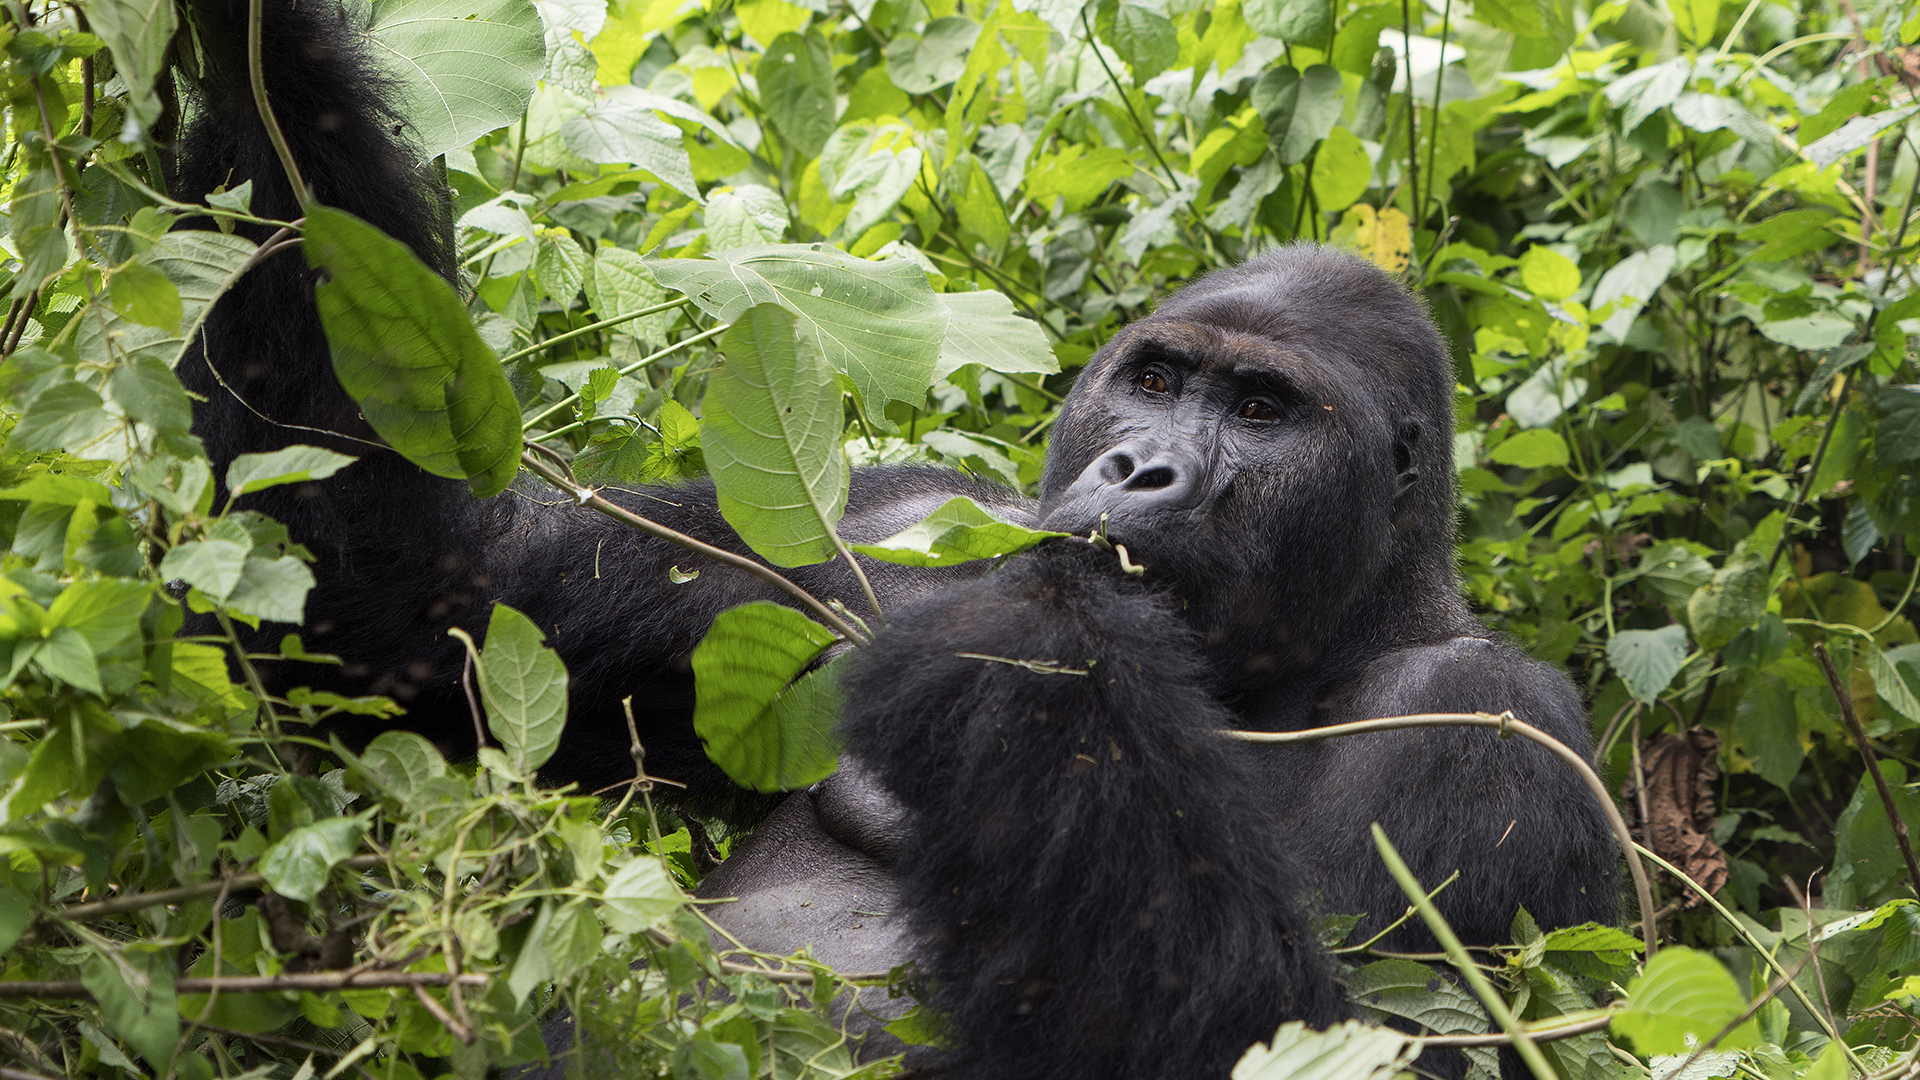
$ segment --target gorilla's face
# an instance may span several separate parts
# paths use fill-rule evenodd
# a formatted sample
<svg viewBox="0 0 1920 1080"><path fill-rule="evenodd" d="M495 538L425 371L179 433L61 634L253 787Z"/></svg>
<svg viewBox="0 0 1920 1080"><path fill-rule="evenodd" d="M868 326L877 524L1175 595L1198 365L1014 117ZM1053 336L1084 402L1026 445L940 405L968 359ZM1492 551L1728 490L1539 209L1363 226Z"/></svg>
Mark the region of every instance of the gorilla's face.
<svg viewBox="0 0 1920 1080"><path fill-rule="evenodd" d="M1426 326L1411 300L1372 269L1315 249L1291 249L1231 273L1253 280L1203 281L1112 339L1075 384L1052 439L1040 510L1043 527L1082 535L1101 530L1146 569L1146 579L1173 588L1218 658L1256 678L1317 664L1316 645L1417 552L1451 551L1451 500L1446 391L1451 390L1444 351L1407 347L1393 335L1405 319ZM1334 327L1293 296L1330 270L1352 274L1356 286L1379 292L1387 309L1364 325Z"/></svg>

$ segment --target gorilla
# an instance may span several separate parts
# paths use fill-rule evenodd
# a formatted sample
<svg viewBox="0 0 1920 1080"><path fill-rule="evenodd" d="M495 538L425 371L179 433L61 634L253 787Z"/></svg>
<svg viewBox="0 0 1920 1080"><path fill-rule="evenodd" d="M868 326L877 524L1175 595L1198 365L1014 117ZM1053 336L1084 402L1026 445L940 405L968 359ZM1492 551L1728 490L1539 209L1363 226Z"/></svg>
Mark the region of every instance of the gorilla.
<svg viewBox="0 0 1920 1080"><path fill-rule="evenodd" d="M1224 1077L1243 1050L1288 1018L1326 1025L1349 1013L1308 920L1315 913L1365 914L1357 934L1372 934L1406 907L1367 835L1378 821L1427 883L1461 872L1437 904L1468 943L1500 943L1523 906L1543 928L1614 917L1618 860L1603 813L1577 779L1538 747L1463 728L1395 731L1296 746L1257 746L1221 738L1221 729L1289 731L1404 713L1509 710L1582 752L1590 746L1585 710L1564 677L1492 636L1469 611L1455 582L1452 362L1419 302L1367 263L1323 248L1296 245L1195 281L1109 341L1080 373L1053 432L1038 504L956 473L919 467L856 470L842 531L850 540L884 539L958 493L1015 519L1104 542L1059 541L984 570L933 570L864 563L889 617L845 678L847 763L836 777L787 798L702 886L720 920L747 945L777 954L805 945L840 968L875 971L915 959L955 1037L936 1067L965 1079ZM543 778L595 788L631 778L621 700L631 697L650 772L685 783L692 808L752 813L693 735L690 654L718 612L753 599L788 600L753 576L713 564L679 585L667 573L687 552L580 510L533 483L486 502L385 450L336 381L300 255L269 256L222 300L180 371L217 476L236 454L312 442L361 457L329 480L248 495L242 505L276 516L317 558L305 643L344 665L277 664L274 684L393 696L409 710L399 723L455 747L473 738L453 626L479 635L493 602L509 603L538 622L571 671L569 726ZM268 0L262 64L279 121L318 199L374 223L457 281L445 189L417 164L363 49L328 5ZM175 194L190 201L250 179L254 213L289 220L300 214L246 89L242 0L196 0L209 60L173 175ZM745 555L703 482L608 495L663 524ZM833 562L789 573L815 596L857 597L844 566ZM1385 937L1383 947L1426 952L1433 939L1415 922ZM281 628L262 627L247 644L269 650Z"/></svg>

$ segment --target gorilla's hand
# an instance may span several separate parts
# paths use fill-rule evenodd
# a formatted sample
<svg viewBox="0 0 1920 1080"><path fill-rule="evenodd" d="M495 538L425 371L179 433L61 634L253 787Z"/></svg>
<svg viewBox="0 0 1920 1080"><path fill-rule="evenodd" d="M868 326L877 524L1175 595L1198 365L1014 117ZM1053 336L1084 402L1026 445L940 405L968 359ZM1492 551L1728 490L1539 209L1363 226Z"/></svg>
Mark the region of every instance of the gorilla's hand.
<svg viewBox="0 0 1920 1080"><path fill-rule="evenodd" d="M1225 1074L1244 1048L1290 1017L1329 1023L1345 1011L1289 890L1297 880L1277 843L1244 825L1262 818L1248 777L1252 755L1215 735L1232 717L1201 689L1208 680L1191 630L1141 584L1120 574L1114 556L1069 542L1013 561L983 579L950 587L893 616L849 676L848 747L906 806L910 840L897 865L919 959L937 983L936 999L961 1036L953 1075L1001 1080Z"/></svg>

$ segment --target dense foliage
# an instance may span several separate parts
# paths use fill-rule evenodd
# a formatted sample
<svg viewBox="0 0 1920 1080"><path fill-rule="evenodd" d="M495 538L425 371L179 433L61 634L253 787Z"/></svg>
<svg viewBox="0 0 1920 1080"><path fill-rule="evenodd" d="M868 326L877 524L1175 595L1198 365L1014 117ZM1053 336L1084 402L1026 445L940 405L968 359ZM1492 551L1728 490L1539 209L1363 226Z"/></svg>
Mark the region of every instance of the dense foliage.
<svg viewBox="0 0 1920 1080"><path fill-rule="evenodd" d="M1079 363L1156 296L1213 267L1295 238L1352 247L1425 294L1457 357L1463 580L1489 624L1571 671L1591 700L1600 766L1666 870L1654 882L1663 950L1644 958L1634 926L1538 932L1526 918L1477 964L1521 1021L1609 1020L1543 1046L1537 1068L1576 1077L1909 1077L1920 1065L1920 877L1901 820L1920 821L1920 637L1906 612L1920 578L1920 390L1911 384L1920 307L1911 224L1920 169L1920 19L1897 0L1415 0L1392 5L1312 0L806 0L380 0L353 15L395 57L409 121L457 194L465 285L456 293L353 218L315 208L302 221L308 258L331 272L325 311L344 380L388 442L428 468L498 493L523 463L566 489L714 474L735 527L779 566L844 556L834 529L849 463L936 461L1032 489L1052 416ZM357 755L325 737L328 716L391 714L391 701L264 691L258 668L295 655L309 572L299 539L260 515L218 504L173 366L213 300L258 253L231 233L175 227L188 215L250 219L247 189L189 208L167 198L162 163L195 62L190 17L165 3L13 1L0 9L6 113L0 604L0 1077L481 1076L489 1066L540 1058L535 1020L560 998L623 1042L618 1067L684 1077L853 1076L855 1061L825 1006L841 989L833 972L715 948L683 892L729 843L723 829L674 815L644 782L617 793L543 790L533 778L565 722L564 670L527 619L501 607L474 652L492 748L450 764L424 738L389 733ZM832 766L830 685L788 681L837 636L860 638L854 604L801 614L764 606L729 614L698 654L702 733L736 778L766 790L804 785ZM1457 1034L1511 1022L1414 960L1343 943L1355 1000ZM1356 1027L1318 1035L1287 1029L1243 1064L1244 1076L1288 1076L1338 1042L1355 1078L1406 1060L1400 1035ZM938 562L997 554L1037 540L961 505L892 543L889 558ZM325 479L352 459L303 447L234 463L229 490ZM440 348L410 368L370 369L397 320ZM233 624L286 623L280 654L243 654ZM460 379L464 423L404 392ZM177 638L186 610L216 613L227 637Z"/></svg>

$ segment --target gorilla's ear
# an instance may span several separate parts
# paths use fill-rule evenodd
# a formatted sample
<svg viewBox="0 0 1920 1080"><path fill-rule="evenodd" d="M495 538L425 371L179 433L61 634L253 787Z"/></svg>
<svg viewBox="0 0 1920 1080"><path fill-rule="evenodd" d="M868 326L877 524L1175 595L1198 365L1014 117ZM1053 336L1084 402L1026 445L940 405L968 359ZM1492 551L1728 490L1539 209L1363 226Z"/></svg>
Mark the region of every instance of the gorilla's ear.
<svg viewBox="0 0 1920 1080"><path fill-rule="evenodd" d="M1404 419L1399 428L1394 446L1396 466L1399 471L1399 485L1398 494L1403 494L1412 488L1420 477L1415 454L1422 431L1421 425L1418 420Z"/></svg>

